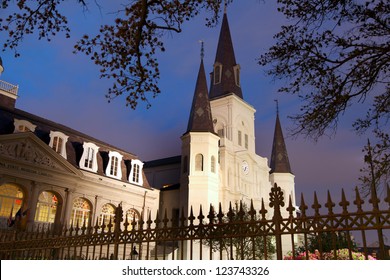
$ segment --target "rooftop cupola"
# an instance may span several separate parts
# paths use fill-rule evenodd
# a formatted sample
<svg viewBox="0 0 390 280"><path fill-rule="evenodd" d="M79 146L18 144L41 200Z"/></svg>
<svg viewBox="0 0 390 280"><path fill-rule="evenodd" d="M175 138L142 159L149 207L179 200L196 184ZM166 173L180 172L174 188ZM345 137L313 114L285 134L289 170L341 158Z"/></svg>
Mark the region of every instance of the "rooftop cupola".
<svg viewBox="0 0 390 280"><path fill-rule="evenodd" d="M18 91L18 86L8 83L2 80L0 80L0 105L1 107L5 107L9 109L14 109ZM0 75L4 72L4 68L3 63L1 57L0 58Z"/></svg>

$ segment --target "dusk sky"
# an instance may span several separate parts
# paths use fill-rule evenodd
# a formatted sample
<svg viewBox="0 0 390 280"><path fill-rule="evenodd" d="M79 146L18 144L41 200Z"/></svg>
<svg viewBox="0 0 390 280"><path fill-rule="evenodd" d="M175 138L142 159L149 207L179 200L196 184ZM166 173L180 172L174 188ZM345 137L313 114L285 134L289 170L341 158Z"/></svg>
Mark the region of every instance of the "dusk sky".
<svg viewBox="0 0 390 280"><path fill-rule="evenodd" d="M69 1L63 5L69 20L71 29L71 39L66 39L64 34L59 34L50 42L37 40L35 35L26 37L18 49L22 56L14 59L14 53L10 50L0 53L5 70L0 79L19 86L19 97L16 104L17 108L60 123L138 155L142 161L180 155L181 145L180 137L186 130L200 59L200 40L205 41L205 56L204 61L206 72L212 72L220 26L208 29L205 25L205 14L185 24L181 34L168 33L165 38L166 52L159 55L161 75L160 86L162 93L156 98L150 100L152 107L146 110L146 104L140 103L135 111L125 106L125 97L119 97L109 104L105 96L111 81L99 78L99 68L82 53L73 54L73 46L84 33L96 34L101 24L108 22L112 19L117 8L114 4L121 1L99 1L102 7L100 12L94 2L90 1L89 10L84 12L75 1ZM237 61L241 67L241 80L244 99L256 109L256 150L259 155L270 158L276 113L275 99L279 99L281 120L292 170L295 176L297 203L301 192L310 193L310 202L314 190L321 196L325 195L328 188L336 198L340 196L342 186L349 192L358 184L359 170L363 165L362 147L367 142L367 136L357 136L352 129L353 111L341 116L337 133L333 138L323 137L316 143L303 137L293 138L287 136L292 124L287 117L299 111L299 100L292 96L276 93L283 82L275 81L265 75L265 69L257 65L257 58L273 44L273 36L279 29L284 20L283 15L277 13L274 1L235 1L228 9L228 17ZM5 34L0 34L0 43L3 44ZM0 11L0 16L4 18L4 11ZM325 197L321 197L321 202L325 203Z"/></svg>

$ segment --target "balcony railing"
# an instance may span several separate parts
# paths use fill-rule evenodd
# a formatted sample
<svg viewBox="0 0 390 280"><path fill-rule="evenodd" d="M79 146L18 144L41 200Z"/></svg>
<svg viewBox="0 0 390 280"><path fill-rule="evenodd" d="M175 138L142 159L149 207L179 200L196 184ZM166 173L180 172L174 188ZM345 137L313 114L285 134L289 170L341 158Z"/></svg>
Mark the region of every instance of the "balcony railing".
<svg viewBox="0 0 390 280"><path fill-rule="evenodd" d="M16 85L11 84L4 81L0 80L0 90L1 90L14 95L17 95L18 91L18 86Z"/></svg>

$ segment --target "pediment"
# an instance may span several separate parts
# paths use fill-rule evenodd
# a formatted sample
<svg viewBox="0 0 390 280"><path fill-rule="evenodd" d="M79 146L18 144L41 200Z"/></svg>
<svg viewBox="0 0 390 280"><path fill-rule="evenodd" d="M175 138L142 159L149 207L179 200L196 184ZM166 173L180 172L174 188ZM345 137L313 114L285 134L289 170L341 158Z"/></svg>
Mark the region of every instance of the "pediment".
<svg viewBox="0 0 390 280"><path fill-rule="evenodd" d="M17 133L4 135L0 135L0 157L6 158L24 164L31 165L37 168L42 168L63 173L71 173L80 176L83 174L65 159L51 148L34 134L30 132L26 132L24 133Z"/></svg>

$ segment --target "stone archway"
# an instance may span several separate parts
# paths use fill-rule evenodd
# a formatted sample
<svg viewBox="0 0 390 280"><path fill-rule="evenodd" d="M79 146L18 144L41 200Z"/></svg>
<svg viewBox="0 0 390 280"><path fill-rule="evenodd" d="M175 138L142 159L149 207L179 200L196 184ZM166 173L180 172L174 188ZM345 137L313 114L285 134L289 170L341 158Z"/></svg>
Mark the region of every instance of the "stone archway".
<svg viewBox="0 0 390 280"><path fill-rule="evenodd" d="M9 227L14 225L17 219L19 224L26 219L25 215L27 210L27 197L24 190L20 185L13 183L5 183L0 186L0 228ZM22 218L23 212L24 214ZM15 216L18 215L18 217Z"/></svg>
<svg viewBox="0 0 390 280"><path fill-rule="evenodd" d="M35 213L34 222L36 224L40 224L52 228L53 225L60 225L60 221L63 202L62 198L57 192L45 190L39 194Z"/></svg>

